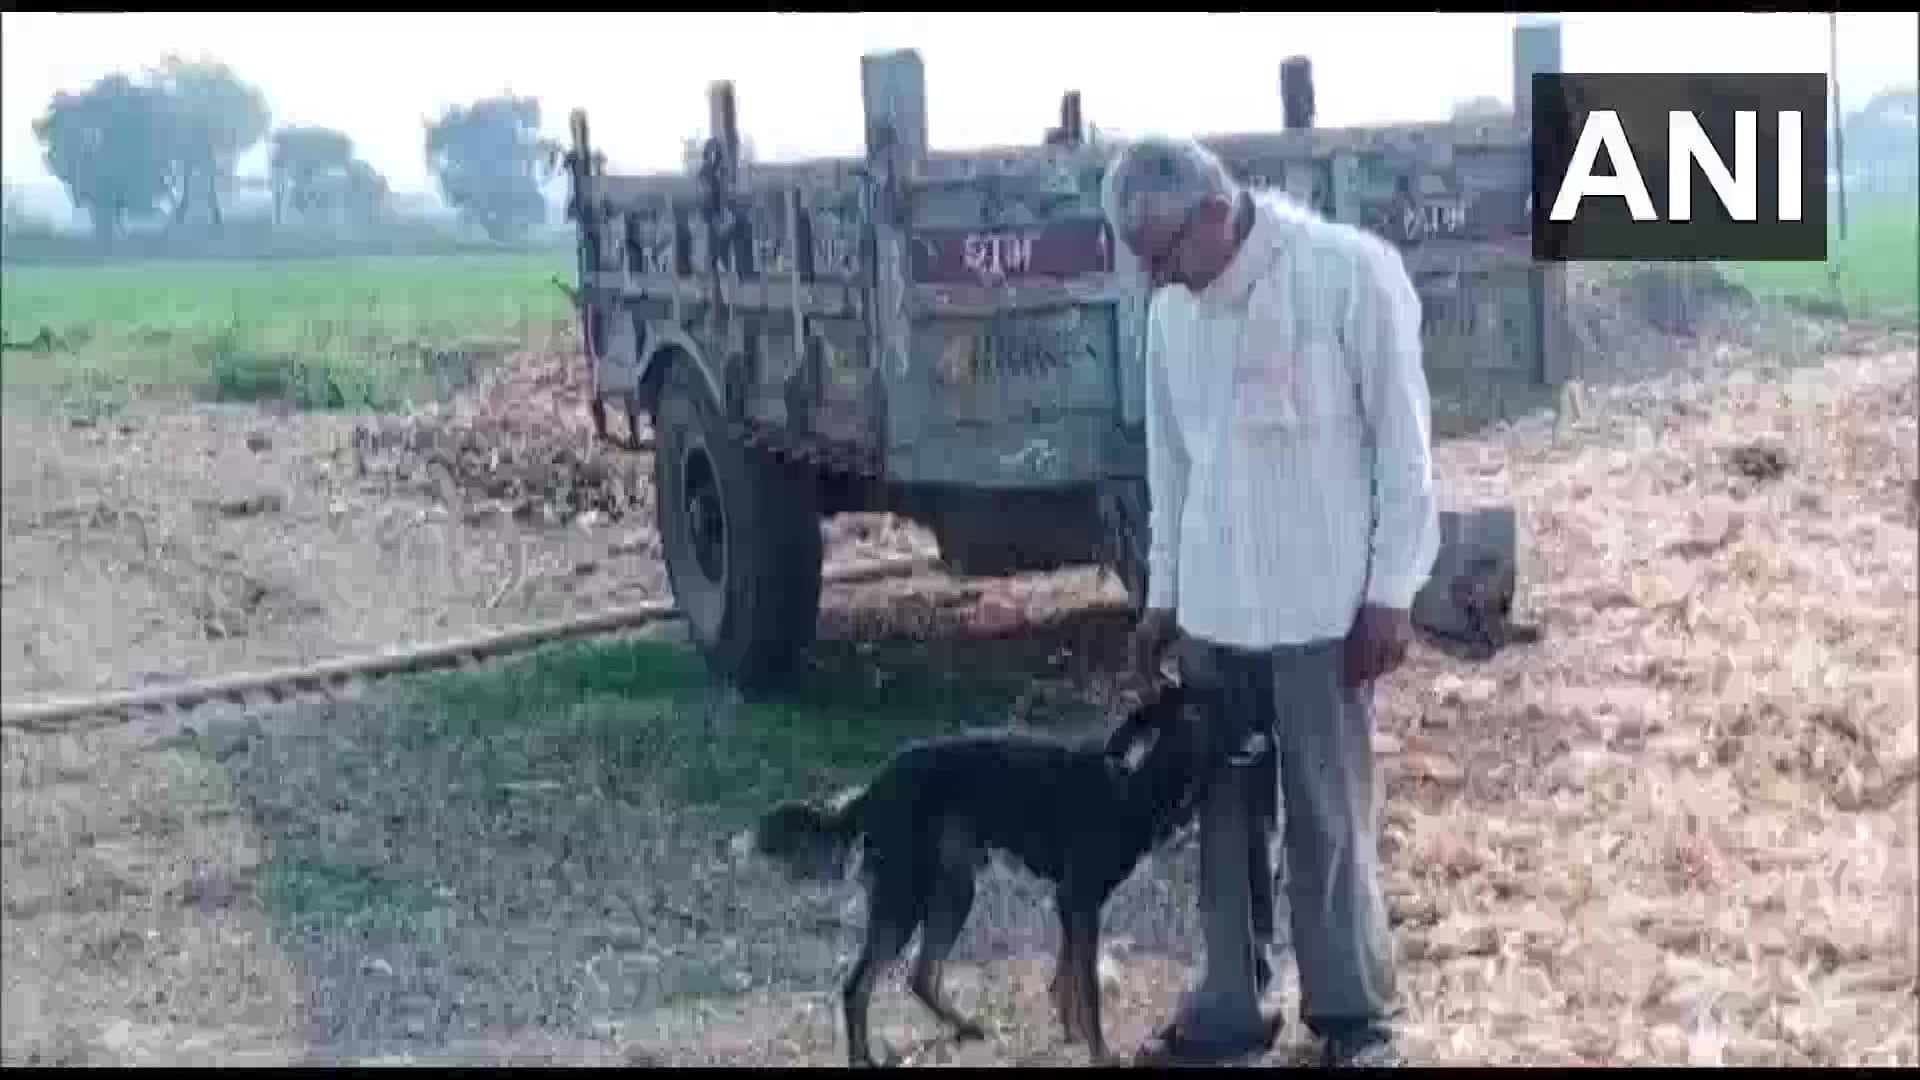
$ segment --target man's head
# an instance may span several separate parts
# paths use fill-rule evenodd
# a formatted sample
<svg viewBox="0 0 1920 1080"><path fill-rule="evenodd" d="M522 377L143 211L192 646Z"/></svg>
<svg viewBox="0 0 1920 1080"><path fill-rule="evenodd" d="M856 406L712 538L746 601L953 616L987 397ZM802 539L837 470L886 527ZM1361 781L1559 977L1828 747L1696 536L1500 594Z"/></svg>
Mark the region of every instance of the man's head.
<svg viewBox="0 0 1920 1080"><path fill-rule="evenodd" d="M1103 185L1103 209L1116 235L1140 261L1154 288L1176 283L1196 292L1205 288L1228 266L1239 245L1235 212L1241 189L1216 156L1195 141L1150 137L1128 145L1107 170Z"/></svg>

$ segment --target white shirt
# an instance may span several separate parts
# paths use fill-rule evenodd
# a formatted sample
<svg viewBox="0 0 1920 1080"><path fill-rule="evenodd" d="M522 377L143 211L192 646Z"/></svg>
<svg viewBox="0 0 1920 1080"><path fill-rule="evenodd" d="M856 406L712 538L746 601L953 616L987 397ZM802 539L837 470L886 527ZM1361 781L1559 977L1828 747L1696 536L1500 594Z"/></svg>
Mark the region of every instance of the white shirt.
<svg viewBox="0 0 1920 1080"><path fill-rule="evenodd" d="M1438 547L1437 508L1431 473L1429 397L1422 361L1420 303L1396 248L1360 229L1326 220L1280 196L1256 192L1254 225L1226 271L1197 296L1182 286L1163 287L1153 296L1148 329L1147 431L1151 501L1148 607L1173 608L1184 632L1222 645L1263 648L1345 637L1362 602L1406 610L1431 571Z"/></svg>

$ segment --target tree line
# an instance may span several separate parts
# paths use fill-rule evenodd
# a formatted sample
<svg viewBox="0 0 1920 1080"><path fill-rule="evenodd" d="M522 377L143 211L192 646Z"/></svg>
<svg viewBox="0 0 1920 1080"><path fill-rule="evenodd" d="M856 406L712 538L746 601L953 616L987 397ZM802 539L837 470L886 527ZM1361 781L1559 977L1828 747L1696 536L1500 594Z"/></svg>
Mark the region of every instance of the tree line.
<svg viewBox="0 0 1920 1080"><path fill-rule="evenodd" d="M359 156L349 134L321 126L275 126L265 94L218 60L168 54L146 71L108 74L81 91L55 93L33 126L47 167L102 240L110 241L142 222L221 225L235 193L244 183L236 174L239 158L265 141L268 145L267 191L274 225L375 225L390 220L394 201L387 179ZM539 99L503 93L445 109L424 123L422 150L429 173L454 213L496 241L514 241L548 220L543 191L559 166L558 146L542 136ZM1899 189L1912 184L1915 155L1915 89L1908 86L1885 90L1846 116L1842 126L1850 173L1863 173ZM1490 97L1456 103L1455 119L1486 119L1506 115L1506 105ZM688 139L685 153L692 168L702 140Z"/></svg>
<svg viewBox="0 0 1920 1080"><path fill-rule="evenodd" d="M269 166L266 181L274 225L375 225L389 219L394 206L387 178L360 157L349 134L321 126L273 126L271 109L264 93L219 60L168 55L144 72L108 74L81 91L55 93L33 126L47 168L104 242L144 222L221 227L236 193L247 183L236 174L239 159L266 141ZM517 240L548 219L542 189L558 169L557 145L541 135L541 107L538 99L505 93L446 108L424 123L422 149L429 172L450 208L495 241Z"/></svg>

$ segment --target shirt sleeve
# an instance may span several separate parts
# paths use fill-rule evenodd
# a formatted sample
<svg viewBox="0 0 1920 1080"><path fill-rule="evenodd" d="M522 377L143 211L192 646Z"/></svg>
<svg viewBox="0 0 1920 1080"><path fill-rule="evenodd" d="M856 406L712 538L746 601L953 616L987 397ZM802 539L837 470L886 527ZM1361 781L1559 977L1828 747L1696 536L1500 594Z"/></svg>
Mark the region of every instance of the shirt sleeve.
<svg viewBox="0 0 1920 1080"><path fill-rule="evenodd" d="M1177 604L1179 561L1178 542L1188 474L1188 459L1174 415L1166 373L1167 336L1162 303L1152 303L1146 329L1146 421L1149 497L1148 609L1173 609Z"/></svg>
<svg viewBox="0 0 1920 1080"><path fill-rule="evenodd" d="M1430 397L1422 358L1421 305L1398 251L1379 239L1366 237L1346 325L1346 343L1356 367L1362 409L1373 449L1373 516L1366 604L1397 610L1407 610L1430 574L1440 546L1437 502L1432 473L1430 437Z"/></svg>

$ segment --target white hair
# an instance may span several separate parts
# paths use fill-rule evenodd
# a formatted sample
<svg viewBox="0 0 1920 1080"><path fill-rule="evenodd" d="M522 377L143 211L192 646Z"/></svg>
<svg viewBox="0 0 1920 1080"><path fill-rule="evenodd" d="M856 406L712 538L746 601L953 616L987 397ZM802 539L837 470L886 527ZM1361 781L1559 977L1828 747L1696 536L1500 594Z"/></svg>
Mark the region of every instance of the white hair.
<svg viewBox="0 0 1920 1080"><path fill-rule="evenodd" d="M1240 187L1217 156L1196 141L1151 135L1126 145L1107 167L1102 186L1102 207L1111 227L1123 241L1148 221L1183 221L1196 206L1210 198L1237 199Z"/></svg>

